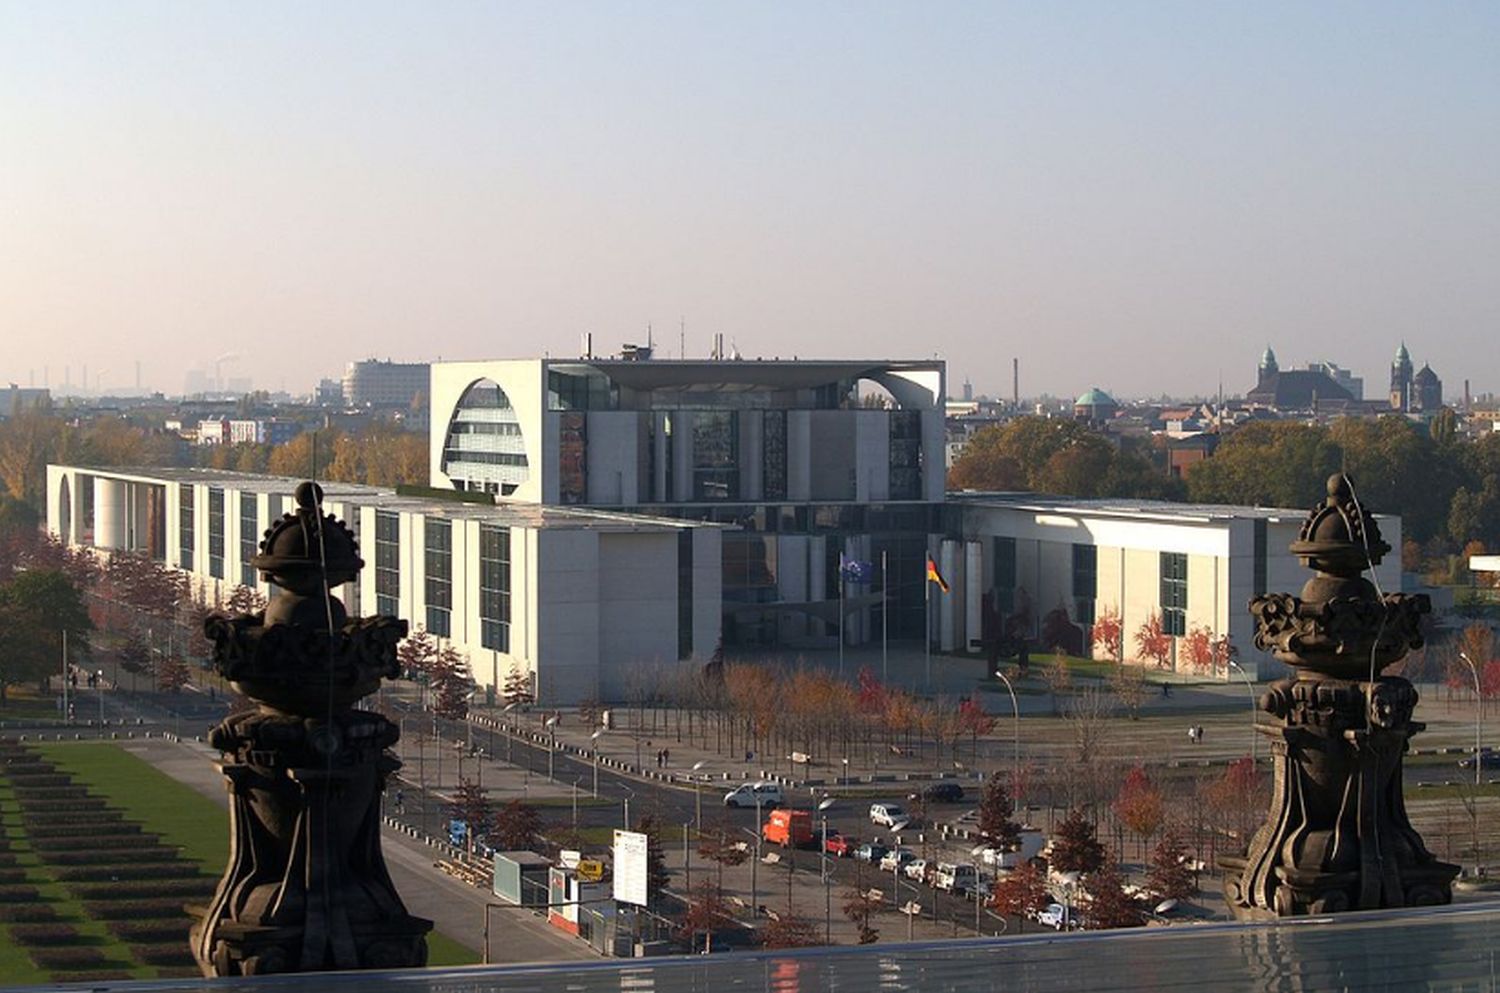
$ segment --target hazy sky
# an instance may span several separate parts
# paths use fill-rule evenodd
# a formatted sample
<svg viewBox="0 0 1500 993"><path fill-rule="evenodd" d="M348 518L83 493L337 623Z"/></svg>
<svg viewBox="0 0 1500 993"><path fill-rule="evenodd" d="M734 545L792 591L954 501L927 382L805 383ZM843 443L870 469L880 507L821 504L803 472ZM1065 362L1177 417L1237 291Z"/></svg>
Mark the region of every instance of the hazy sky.
<svg viewBox="0 0 1500 993"><path fill-rule="evenodd" d="M746 355L946 357L953 391L967 376L979 390L1009 392L1011 357L1021 358L1023 392L1075 393L1096 384L1126 396L1249 388L1267 341L1285 366L1326 357L1367 377L1367 395L1384 391L1389 359L1402 339L1457 392L1500 388L1500 5L1493 3L727 3L88 3L0 0L0 380L61 383L65 364L116 387L132 384L139 359L147 386L180 391L185 370L234 352L223 371L301 390L360 356L419 359L576 354L581 331L594 331L597 352L644 339L648 322L671 357L685 317L688 356L703 356L719 331Z"/></svg>

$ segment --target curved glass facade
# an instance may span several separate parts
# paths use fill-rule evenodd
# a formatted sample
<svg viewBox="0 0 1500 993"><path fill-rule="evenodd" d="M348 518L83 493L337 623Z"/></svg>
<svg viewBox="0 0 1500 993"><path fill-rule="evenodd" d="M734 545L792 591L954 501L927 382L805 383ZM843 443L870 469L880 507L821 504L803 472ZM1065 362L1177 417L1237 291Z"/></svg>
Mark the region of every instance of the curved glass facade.
<svg viewBox="0 0 1500 993"><path fill-rule="evenodd" d="M508 495L530 478L524 440L516 413L506 393L491 379L479 379L466 389L449 424L443 446L441 469L460 489Z"/></svg>

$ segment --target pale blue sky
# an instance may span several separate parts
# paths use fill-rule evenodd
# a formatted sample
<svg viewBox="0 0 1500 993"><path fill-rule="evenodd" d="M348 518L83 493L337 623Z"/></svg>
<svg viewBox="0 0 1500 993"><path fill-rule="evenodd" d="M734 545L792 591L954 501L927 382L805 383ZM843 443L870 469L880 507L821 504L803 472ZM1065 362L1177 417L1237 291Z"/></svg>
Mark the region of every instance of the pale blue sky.
<svg viewBox="0 0 1500 993"><path fill-rule="evenodd" d="M722 331L745 355L945 356L953 382L1008 393L1011 356L1021 358L1023 392L1075 393L1095 383L1124 395L1204 392L1245 390L1268 340L1286 366L1326 357L1367 376L1367 393L1383 392L1388 360L1403 337L1450 389L1500 390L1500 6L1489 3L782 3L0 3L0 379L60 383L64 364L125 386L140 358L148 385L180 390L186 367L239 351L226 369L262 384L304 388L356 356L420 359L575 353L586 329L601 352L644 337L648 321L673 357L682 316L692 357Z"/></svg>

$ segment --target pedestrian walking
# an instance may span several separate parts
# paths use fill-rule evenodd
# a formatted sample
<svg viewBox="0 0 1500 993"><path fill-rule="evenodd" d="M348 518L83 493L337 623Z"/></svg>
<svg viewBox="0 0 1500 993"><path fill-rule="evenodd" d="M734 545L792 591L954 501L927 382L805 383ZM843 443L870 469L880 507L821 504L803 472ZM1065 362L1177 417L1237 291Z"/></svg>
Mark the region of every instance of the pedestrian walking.
<svg viewBox="0 0 1500 993"><path fill-rule="evenodd" d="M663 749L663 767L668 767L670 760L670 753L668 749Z"/></svg>

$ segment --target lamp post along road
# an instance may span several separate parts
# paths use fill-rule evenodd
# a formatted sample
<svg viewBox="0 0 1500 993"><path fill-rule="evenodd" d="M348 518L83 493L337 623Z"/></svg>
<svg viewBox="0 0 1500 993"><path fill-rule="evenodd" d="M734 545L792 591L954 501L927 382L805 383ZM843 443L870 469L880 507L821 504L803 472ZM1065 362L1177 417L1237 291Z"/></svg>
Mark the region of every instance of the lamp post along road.
<svg viewBox="0 0 1500 993"><path fill-rule="evenodd" d="M1482 689L1476 664L1461 649L1457 654L1469 667L1473 678L1476 696L1475 739L1473 759L1474 763L1474 795L1469 807L1472 829L1472 841L1477 876L1480 862L1478 835L1478 801L1482 778L1482 748L1481 744L1482 712Z"/></svg>
<svg viewBox="0 0 1500 993"><path fill-rule="evenodd" d="M599 739L603 732L603 727L592 733L590 737L593 755L592 786L592 795L596 800L599 795L598 789L599 769Z"/></svg>
<svg viewBox="0 0 1500 993"><path fill-rule="evenodd" d="M697 774L706 764L706 760L699 760L689 768L693 774L693 783L695 798L695 818L696 828L701 834L702 828L702 810L701 801L700 778Z"/></svg>
<svg viewBox="0 0 1500 993"><path fill-rule="evenodd" d="M1234 659L1227 660L1227 666L1239 672L1244 681L1250 696L1251 706L1251 746L1250 755L1253 765L1257 760L1258 747L1257 738L1258 733L1256 729L1259 706L1253 685L1246 671Z"/></svg>
<svg viewBox="0 0 1500 993"><path fill-rule="evenodd" d="M1020 794L1019 710L1018 701L1012 684L1002 671L996 669L995 674L1004 684L1010 697L1013 710L1013 778L1012 789L1014 806L1019 811L1023 811Z"/></svg>
<svg viewBox="0 0 1500 993"><path fill-rule="evenodd" d="M556 745L556 733L555 726L558 718L554 715L547 718L544 725L549 729L550 738L548 754L548 782L554 782L554 761Z"/></svg>
<svg viewBox="0 0 1500 993"><path fill-rule="evenodd" d="M817 809L822 815L822 842L820 856L820 865L822 880L825 891L825 943L831 945L831 876L828 863L828 819L827 812L834 804L836 800L832 797L825 797L818 805Z"/></svg>

